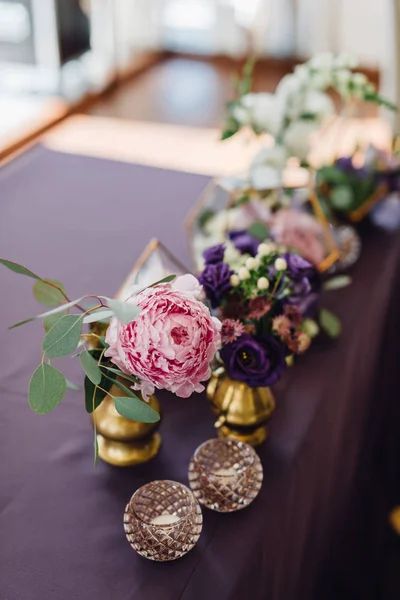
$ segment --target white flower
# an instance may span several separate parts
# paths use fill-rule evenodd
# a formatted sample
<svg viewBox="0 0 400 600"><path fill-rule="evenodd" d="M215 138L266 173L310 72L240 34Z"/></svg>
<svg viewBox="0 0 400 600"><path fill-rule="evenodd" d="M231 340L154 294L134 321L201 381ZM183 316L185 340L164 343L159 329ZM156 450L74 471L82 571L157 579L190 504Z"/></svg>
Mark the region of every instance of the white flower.
<svg viewBox="0 0 400 600"><path fill-rule="evenodd" d="M283 258L277 258L274 263L275 268L279 271L283 271L286 270L287 266L287 263L285 259Z"/></svg>
<svg viewBox="0 0 400 600"><path fill-rule="evenodd" d="M365 86L368 82L368 80L365 74L359 72L352 74L352 81L355 86L361 88L365 87Z"/></svg>
<svg viewBox="0 0 400 600"><path fill-rule="evenodd" d="M280 169L284 169L286 165L287 158L287 154L285 148L280 145L276 145L272 147L265 147L261 148L254 157L252 161L251 166L268 165Z"/></svg>
<svg viewBox="0 0 400 600"><path fill-rule="evenodd" d="M334 60L334 64L335 68L344 69L352 69L358 66L358 62L357 58L347 53L340 53Z"/></svg>
<svg viewBox="0 0 400 600"><path fill-rule="evenodd" d="M249 173L250 183L255 190L265 190L280 187L282 184L282 172L286 164L287 156L286 149L280 145L269 148L262 148L255 156L251 164Z"/></svg>
<svg viewBox="0 0 400 600"><path fill-rule="evenodd" d="M233 287L238 287L236 286L240 285L240 279L238 275L236 274L232 274L230 278L230 282Z"/></svg>
<svg viewBox="0 0 400 600"><path fill-rule="evenodd" d="M225 244L224 261L228 263L231 267L235 268L236 266L240 265L242 257L241 253L237 250L233 243L229 240L225 240Z"/></svg>
<svg viewBox="0 0 400 600"><path fill-rule="evenodd" d="M302 82L292 74L286 74L280 81L276 89L275 93L281 100L286 102L288 98L299 93L302 87Z"/></svg>
<svg viewBox="0 0 400 600"><path fill-rule="evenodd" d="M246 260L245 264L246 268L250 271L255 269L256 267L257 269L257 261L252 257L248 257Z"/></svg>
<svg viewBox="0 0 400 600"><path fill-rule="evenodd" d="M279 97L273 94L267 93L252 93L244 96L241 100L242 106L249 111L251 124L257 128L270 133L274 136L276 136L282 126L284 115L284 105Z"/></svg>
<svg viewBox="0 0 400 600"><path fill-rule="evenodd" d="M257 286L259 290L266 290L268 289L270 284L268 279L265 277L261 277L258 279Z"/></svg>
<svg viewBox="0 0 400 600"><path fill-rule="evenodd" d="M318 91L308 91L304 99L303 109L303 113L312 114L317 118L321 120L327 116L332 115L335 111L334 103L329 96L325 93Z"/></svg>
<svg viewBox="0 0 400 600"><path fill-rule="evenodd" d="M294 122L288 127L283 140L289 155L299 158L299 160L304 161L306 160L310 149L310 139L311 137L319 127L319 122L308 120L299 120Z"/></svg>
<svg viewBox="0 0 400 600"><path fill-rule="evenodd" d="M297 65L294 70L294 76L298 82L300 86L305 86L309 83L310 79L310 71L308 66L306 62L305 64Z"/></svg>
<svg viewBox="0 0 400 600"><path fill-rule="evenodd" d="M258 254L259 257L267 256L276 249L276 245L272 243L264 242L259 245L257 250Z"/></svg>
<svg viewBox="0 0 400 600"><path fill-rule="evenodd" d="M232 116L242 125L247 125L251 123L251 113L248 108L245 107L240 105L236 105L232 110Z"/></svg>
<svg viewBox="0 0 400 600"><path fill-rule="evenodd" d="M309 64L312 68L317 69L332 69L335 63L335 58L333 53L329 52L325 52L316 55L310 59Z"/></svg>
<svg viewBox="0 0 400 600"><path fill-rule="evenodd" d="M239 268L238 275L240 279L241 280L243 281L248 279L250 278L250 274L248 269L245 267L243 266Z"/></svg>
<svg viewBox="0 0 400 600"><path fill-rule="evenodd" d="M332 70L324 70L322 71L316 71L311 73L311 77L309 83L309 88L317 90L324 90L329 87L332 83Z"/></svg>

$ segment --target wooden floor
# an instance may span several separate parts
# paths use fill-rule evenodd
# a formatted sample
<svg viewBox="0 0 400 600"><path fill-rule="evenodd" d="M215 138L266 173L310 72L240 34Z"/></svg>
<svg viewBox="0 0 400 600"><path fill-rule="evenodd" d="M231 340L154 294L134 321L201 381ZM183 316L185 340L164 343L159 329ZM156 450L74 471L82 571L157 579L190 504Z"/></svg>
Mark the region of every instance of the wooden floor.
<svg viewBox="0 0 400 600"><path fill-rule="evenodd" d="M221 125L226 102L232 98L232 76L238 70L233 61L227 59L213 60L197 58L170 57L153 66L130 82L126 82L97 102L88 112L89 114L122 118L201 127L217 127ZM262 64L255 69L254 90L273 91L281 77L290 70L287 62L277 62Z"/></svg>
<svg viewBox="0 0 400 600"><path fill-rule="evenodd" d="M241 64L227 58L178 57L173 56L162 60L137 76L131 81L127 81L98 101L88 110L88 114L135 120L139 120L199 127L220 127L225 113L225 103L233 98L232 76L240 70ZM268 60L257 63L254 72L253 91L261 91L273 92L279 81L286 73L291 72L295 64L293 60ZM362 107L362 116L376 116L376 107ZM376 73L368 73L373 79L378 84Z"/></svg>

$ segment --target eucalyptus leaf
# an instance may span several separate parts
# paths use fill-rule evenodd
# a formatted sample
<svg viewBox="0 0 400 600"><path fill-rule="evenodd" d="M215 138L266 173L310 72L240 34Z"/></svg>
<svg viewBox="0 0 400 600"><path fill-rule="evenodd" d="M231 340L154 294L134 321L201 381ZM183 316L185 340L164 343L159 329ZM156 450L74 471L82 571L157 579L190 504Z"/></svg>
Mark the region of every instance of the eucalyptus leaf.
<svg viewBox="0 0 400 600"><path fill-rule="evenodd" d="M137 379L133 376L126 374L122 372L117 369L104 365L101 365L101 368L111 372L120 377L132 382L133 383L137 383Z"/></svg>
<svg viewBox="0 0 400 600"><path fill-rule="evenodd" d="M108 303L110 308L120 323L127 324L135 320L141 310L138 306L118 300L108 299Z"/></svg>
<svg viewBox="0 0 400 600"><path fill-rule="evenodd" d="M90 380L93 384L98 385L100 384L102 378L102 374L96 360L91 355L88 351L84 350L79 357L81 365L86 375Z"/></svg>
<svg viewBox="0 0 400 600"><path fill-rule="evenodd" d="M62 305L33 317L28 318L22 321L15 323L7 329L12 329L27 323L38 319L42 319L51 315L64 312L68 309L74 306L80 302L84 297L82 297L75 300Z"/></svg>
<svg viewBox="0 0 400 600"><path fill-rule="evenodd" d="M174 274L170 274L172 275L168 275L161 279L153 283L149 286L147 287L153 287L160 284L167 283L168 283L176 279L176 275Z"/></svg>
<svg viewBox="0 0 400 600"><path fill-rule="evenodd" d="M259 221L255 221L248 229L248 233L257 238L258 240L263 241L267 239L268 235L268 230L266 226L263 222Z"/></svg>
<svg viewBox="0 0 400 600"><path fill-rule="evenodd" d="M47 332L65 315L62 313L55 313L57 314L50 315L44 318L43 321L43 325L46 332Z"/></svg>
<svg viewBox="0 0 400 600"><path fill-rule="evenodd" d="M81 391L81 389L80 387L76 385L72 382L67 379L66 378L66 382L67 388L68 388L74 391Z"/></svg>
<svg viewBox="0 0 400 600"><path fill-rule="evenodd" d="M79 344L83 321L83 315L79 315L69 314L62 317L46 335L42 343L42 348L47 357L52 358L56 358L66 356L75 350Z"/></svg>
<svg viewBox="0 0 400 600"><path fill-rule="evenodd" d="M113 382L113 384L120 388L128 397L135 398L139 399L137 395L129 388L127 387L116 378L110 378L110 376L106 375L103 372L103 376L109 379Z"/></svg>
<svg viewBox="0 0 400 600"><path fill-rule="evenodd" d="M103 376L99 387L96 387L90 380L86 375L84 382L85 400L85 406L87 413L91 414L101 403L105 397L112 386L112 382L108 380Z"/></svg>
<svg viewBox="0 0 400 600"><path fill-rule="evenodd" d="M63 397L66 391L66 380L63 374L51 365L43 363L34 372L30 381L28 400L31 407L37 414L45 414L49 412L57 406Z"/></svg>
<svg viewBox="0 0 400 600"><path fill-rule="evenodd" d="M341 324L338 318L328 310L324 308L320 310L319 317L319 322L321 327L325 332L329 336L333 338L338 337L341 331Z"/></svg>
<svg viewBox="0 0 400 600"><path fill-rule="evenodd" d="M350 186L346 185L336 185L332 190L330 195L330 199L333 206L336 210L346 211L351 209L353 204L354 199L354 195L352 190Z"/></svg>
<svg viewBox="0 0 400 600"><path fill-rule="evenodd" d="M115 407L118 413L122 416L133 421L148 423L153 423L160 420L160 415L149 405L138 398L129 397L114 397Z"/></svg>
<svg viewBox="0 0 400 600"><path fill-rule="evenodd" d="M90 323L107 320L114 315L114 314L113 310L106 308L101 308L88 314L84 317L83 322L84 324Z"/></svg>
<svg viewBox="0 0 400 600"><path fill-rule="evenodd" d="M31 271L25 267L17 263L4 259L0 259L0 264L2 264L9 269L14 272L20 274L25 275L34 279L38 280L42 279L41 278Z"/></svg>
<svg viewBox="0 0 400 600"><path fill-rule="evenodd" d="M340 289L344 287L346 287L351 284L352 281L350 277L346 275L341 275L332 278L327 281L323 284L323 289L326 290L333 290Z"/></svg>
<svg viewBox="0 0 400 600"><path fill-rule="evenodd" d="M46 306L57 306L65 302L66 295L65 289L62 283L56 280L48 279L43 279L35 282L33 289L33 294L36 300ZM52 286L54 285L58 288Z"/></svg>

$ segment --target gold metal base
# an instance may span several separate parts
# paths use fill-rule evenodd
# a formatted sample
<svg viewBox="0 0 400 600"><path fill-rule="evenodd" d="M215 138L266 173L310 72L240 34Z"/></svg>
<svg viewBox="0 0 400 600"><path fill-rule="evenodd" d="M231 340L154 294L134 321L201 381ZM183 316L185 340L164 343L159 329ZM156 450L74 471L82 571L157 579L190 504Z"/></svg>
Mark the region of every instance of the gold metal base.
<svg viewBox="0 0 400 600"><path fill-rule="evenodd" d="M207 387L207 396L214 412L218 418L214 426L218 429L218 437L238 440L256 446L261 444L266 440L268 433L266 424L275 409L275 401L270 389L266 387L253 388L242 382L231 379L221 367L213 373Z"/></svg>
<svg viewBox="0 0 400 600"><path fill-rule="evenodd" d="M268 430L266 425L261 426L255 429L249 429L245 428L241 429L233 428L225 424L218 428L218 436L221 440L226 438L242 442L249 444L254 447L261 445L268 437Z"/></svg>
<svg viewBox="0 0 400 600"><path fill-rule="evenodd" d="M97 434L98 447L99 451L99 456L103 461L116 466L131 466L147 462L157 455L161 445L161 435L155 432L151 437L143 440L139 440L131 442L123 442L107 439L101 435Z"/></svg>
<svg viewBox="0 0 400 600"><path fill-rule="evenodd" d="M161 445L161 437L157 432L160 422L152 423L144 423L130 420L122 416L116 411L113 398L107 395L103 401L93 414L93 419L96 425L99 456L103 461L116 466L130 466L139 464L149 461L157 455ZM160 406L156 397L152 395L149 400L149 405L160 414ZM117 396L121 394L120 389L113 385L110 391L111 395Z"/></svg>

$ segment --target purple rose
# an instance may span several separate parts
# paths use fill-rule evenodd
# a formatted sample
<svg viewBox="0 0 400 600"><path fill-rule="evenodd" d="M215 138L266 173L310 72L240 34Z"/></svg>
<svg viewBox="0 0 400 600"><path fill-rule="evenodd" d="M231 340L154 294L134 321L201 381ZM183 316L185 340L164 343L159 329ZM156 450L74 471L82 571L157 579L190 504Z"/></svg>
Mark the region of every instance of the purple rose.
<svg viewBox="0 0 400 600"><path fill-rule="evenodd" d="M258 336L252 336L248 334L243 334L233 342L225 345L220 352L221 357L224 362L227 373L232 378L243 382L252 387L265 387L273 384L281 377L286 367L285 354L285 348L276 338L271 335L265 334Z"/></svg>
<svg viewBox="0 0 400 600"><path fill-rule="evenodd" d="M207 249L203 252L203 256L206 265L211 264L215 264L223 262L225 249L223 244L219 244L211 247Z"/></svg>
<svg viewBox="0 0 400 600"><path fill-rule="evenodd" d="M286 260L289 272L289 276L292 278L301 278L315 270L315 267L309 262L303 258L299 254L291 253L286 253L284 256L285 260Z"/></svg>
<svg viewBox="0 0 400 600"><path fill-rule="evenodd" d="M221 262L215 264L211 263L207 264L205 268L199 276L198 279L203 286L206 296L210 302L211 306L216 309L219 306L224 295L231 287L230 278L233 273L228 264Z"/></svg>
<svg viewBox="0 0 400 600"><path fill-rule="evenodd" d="M242 254L249 254L254 257L257 253L258 247L260 243L260 240L243 230L243 231L229 231L229 237L238 251Z"/></svg>

